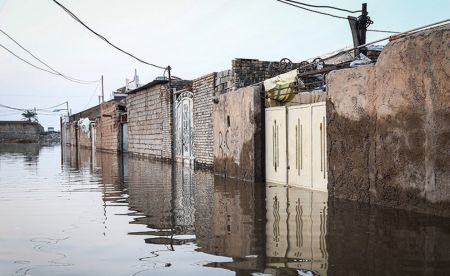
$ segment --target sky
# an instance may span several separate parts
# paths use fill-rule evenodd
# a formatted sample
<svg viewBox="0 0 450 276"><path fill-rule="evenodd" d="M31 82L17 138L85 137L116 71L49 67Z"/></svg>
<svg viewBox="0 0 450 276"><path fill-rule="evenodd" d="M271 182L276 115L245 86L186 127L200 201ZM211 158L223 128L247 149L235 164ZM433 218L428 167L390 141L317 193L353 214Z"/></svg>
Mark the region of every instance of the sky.
<svg viewBox="0 0 450 276"><path fill-rule="evenodd" d="M233 58L251 58L274 61L287 57L295 63L352 45L351 33L347 21L301 10L273 0L127 0L58 0L89 26L123 49L148 62L164 66L171 65L173 74L184 79L194 79L209 73L230 69ZM105 100L110 100L112 90L124 86L126 78L131 79L136 68L142 84L148 83L158 76L162 76L163 71L141 63L109 46L74 20L51 0L0 0L0 29L7 33L39 58L60 72L71 77L84 80L97 80L104 76ZM47 108L68 101L72 114L98 104L101 88L99 82L87 85L78 84L34 68L0 48L0 104L22 109ZM421 1L417 0L367 0L369 15L374 23L369 29L404 31L449 18L450 0ZM38 115L39 122L45 127L59 128L59 115L64 112L64 105ZM351 10L360 10L362 1L353 0L308 0L307 4L330 5ZM5 36L0 32L0 43L21 57L37 65L42 66ZM21 120L20 112L0 107L0 120ZM388 34L368 32L367 42L388 36ZM346 17L348 13L329 10L320 10Z"/></svg>

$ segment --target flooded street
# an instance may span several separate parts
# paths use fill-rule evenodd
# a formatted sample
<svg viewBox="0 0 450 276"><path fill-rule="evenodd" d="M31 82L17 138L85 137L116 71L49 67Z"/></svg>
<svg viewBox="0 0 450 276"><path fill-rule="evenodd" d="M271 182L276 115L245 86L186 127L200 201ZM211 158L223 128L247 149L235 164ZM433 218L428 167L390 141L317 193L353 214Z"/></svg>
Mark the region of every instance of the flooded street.
<svg viewBox="0 0 450 276"><path fill-rule="evenodd" d="M330 199L324 193L279 186L238 182L216 178L208 171L190 169L159 162L104 153L93 154L88 150L72 151L65 147L62 156L60 146L40 147L36 145L3 145L0 150L0 275L327 275L448 275L450 271L450 220L398 210Z"/></svg>

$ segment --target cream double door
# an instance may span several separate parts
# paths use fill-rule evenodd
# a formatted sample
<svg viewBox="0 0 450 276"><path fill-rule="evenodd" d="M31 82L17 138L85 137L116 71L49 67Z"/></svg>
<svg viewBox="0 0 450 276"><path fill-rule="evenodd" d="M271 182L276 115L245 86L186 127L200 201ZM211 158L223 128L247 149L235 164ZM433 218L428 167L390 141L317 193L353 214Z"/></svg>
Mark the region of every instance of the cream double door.
<svg viewBox="0 0 450 276"><path fill-rule="evenodd" d="M288 184L292 186L304 187L323 191L327 191L327 180L326 121L326 110L325 103L316 103L297 106L287 107L266 108L266 181L281 184Z"/></svg>

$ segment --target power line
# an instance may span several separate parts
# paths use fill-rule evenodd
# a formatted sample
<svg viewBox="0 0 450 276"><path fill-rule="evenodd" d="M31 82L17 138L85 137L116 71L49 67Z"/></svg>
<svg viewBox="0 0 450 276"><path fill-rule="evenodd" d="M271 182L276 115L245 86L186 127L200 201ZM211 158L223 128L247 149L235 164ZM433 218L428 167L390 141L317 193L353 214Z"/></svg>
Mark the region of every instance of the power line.
<svg viewBox="0 0 450 276"><path fill-rule="evenodd" d="M46 63L44 62L24 47L7 33L1 29L0 28L0 32L4 34L6 36L22 49L25 51L38 61L44 65L58 75L70 81L75 82L81 84L89 84L98 82L99 80L92 81L88 81L82 80L67 76L59 72Z"/></svg>
<svg viewBox="0 0 450 276"><path fill-rule="evenodd" d="M375 32L388 33L397 34L401 32L392 31L378 30L368 30L366 31Z"/></svg>
<svg viewBox="0 0 450 276"><path fill-rule="evenodd" d="M295 3L299 5L301 5L316 8L325 8L337 10L350 13L358 13L363 11L361 10L351 11L349 10L336 7L332 6L320 5L314 5L301 2L290 0L286 0L284 1Z"/></svg>
<svg viewBox="0 0 450 276"><path fill-rule="evenodd" d="M1 47L17 58L31 66L39 70L41 70L54 75L58 75L57 73L50 71L35 65L31 63L17 55L13 52L4 46L5 45L0 44L0 48Z"/></svg>
<svg viewBox="0 0 450 276"><path fill-rule="evenodd" d="M331 14L318 11L306 8L289 2L284 2L289 0L281 1L283 0L277 0L277 1L285 4L288 5L301 9L315 13L316 13L329 16L332 17L347 20L353 20L355 19L346 18L348 17L339 16Z"/></svg>
<svg viewBox="0 0 450 276"><path fill-rule="evenodd" d="M0 104L0 108L1 107L8 109L20 111L25 111L28 109L22 109L14 107L11 107L6 105Z"/></svg>
<svg viewBox="0 0 450 276"><path fill-rule="evenodd" d="M67 103L67 101L66 101L62 103L57 105L45 108L39 109L36 110L44 111L50 109L54 109L52 108L58 107L64 105L68 104ZM97 86L98 88L98 85Z"/></svg>
<svg viewBox="0 0 450 276"><path fill-rule="evenodd" d="M101 39L107 43L111 46L123 53L137 60L142 63L161 69L165 70L167 67L159 66L145 61L122 49L112 43L107 39L103 36L92 29L88 26L82 21L72 12L64 6L57 1L53 0L53 2L57 4L59 6L75 20L78 22L87 29Z"/></svg>

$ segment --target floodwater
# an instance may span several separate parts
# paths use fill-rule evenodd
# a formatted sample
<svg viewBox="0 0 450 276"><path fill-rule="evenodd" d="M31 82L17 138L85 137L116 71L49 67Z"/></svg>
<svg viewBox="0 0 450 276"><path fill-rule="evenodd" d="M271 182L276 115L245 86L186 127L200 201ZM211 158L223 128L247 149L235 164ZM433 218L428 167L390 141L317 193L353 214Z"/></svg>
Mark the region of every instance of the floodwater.
<svg viewBox="0 0 450 276"><path fill-rule="evenodd" d="M63 156L60 147L40 147L36 145L0 145L0 275L275 275L450 275L450 219L442 218L330 199L323 193L279 186L225 181L206 171L196 171L163 163L102 153L93 154L88 150L71 151L65 147Z"/></svg>

